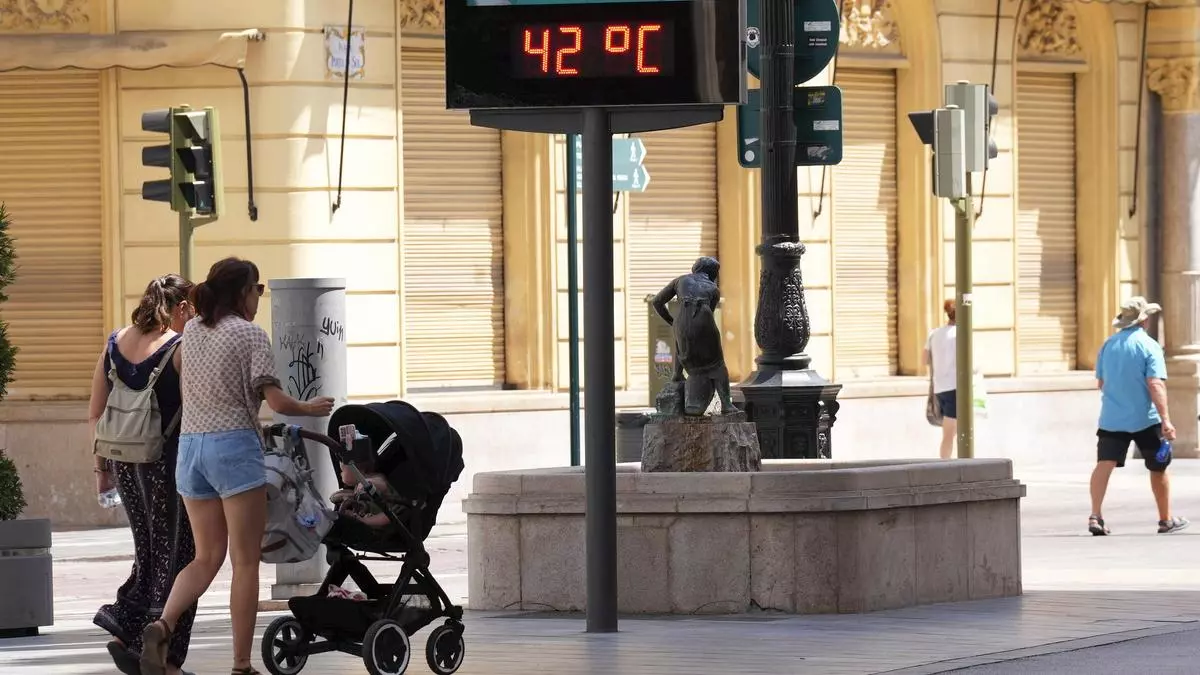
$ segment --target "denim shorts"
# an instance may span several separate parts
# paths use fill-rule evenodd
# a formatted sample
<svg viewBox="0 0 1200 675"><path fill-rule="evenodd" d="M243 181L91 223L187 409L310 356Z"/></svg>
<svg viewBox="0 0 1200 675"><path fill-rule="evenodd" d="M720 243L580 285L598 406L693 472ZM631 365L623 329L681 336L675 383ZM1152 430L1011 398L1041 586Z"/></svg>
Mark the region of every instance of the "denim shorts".
<svg viewBox="0 0 1200 675"><path fill-rule="evenodd" d="M176 472L177 491L183 497L196 500L205 499L228 498L262 486L266 483L266 473L261 440L257 431L252 429L239 429L219 432L184 434L180 436Z"/></svg>

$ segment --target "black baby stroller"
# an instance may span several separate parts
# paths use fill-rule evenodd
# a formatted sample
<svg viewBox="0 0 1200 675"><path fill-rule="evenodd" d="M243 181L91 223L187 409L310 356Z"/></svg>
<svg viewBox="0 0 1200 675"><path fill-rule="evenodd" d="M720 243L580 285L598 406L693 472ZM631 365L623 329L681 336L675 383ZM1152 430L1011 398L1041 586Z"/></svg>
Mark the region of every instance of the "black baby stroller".
<svg viewBox="0 0 1200 675"><path fill-rule="evenodd" d="M267 627L262 640L262 659L272 675L295 675L303 669L310 655L337 651L362 657L370 675L399 675L405 672L411 657L410 636L443 616L446 622L434 629L427 640L426 657L429 668L440 675L451 675L461 666L465 652L461 606L455 606L429 571L429 558L423 543L434 525L441 502L464 468L460 435L438 414L420 411L403 401L390 402L343 406L334 412L329 423L329 436L302 431L301 437L328 446L337 473L340 463L354 464L375 455L375 471L384 475L390 485L403 499L403 506L389 506L369 482L360 480L371 500L387 515L389 527L373 528L348 518L341 518L324 540L330 569L316 595L289 599L290 616L279 617ZM362 560L404 561L395 584L379 584ZM328 597L331 586L340 586L350 576L368 600ZM349 447L332 438L343 425L353 425L364 437ZM287 433L283 424L266 428L266 433L277 437Z"/></svg>

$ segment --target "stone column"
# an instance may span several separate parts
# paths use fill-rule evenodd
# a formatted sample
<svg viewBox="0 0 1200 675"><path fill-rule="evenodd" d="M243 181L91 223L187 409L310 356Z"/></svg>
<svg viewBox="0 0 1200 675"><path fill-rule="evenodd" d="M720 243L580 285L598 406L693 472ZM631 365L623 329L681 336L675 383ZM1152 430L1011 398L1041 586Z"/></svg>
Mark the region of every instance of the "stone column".
<svg viewBox="0 0 1200 675"><path fill-rule="evenodd" d="M1165 351L1167 355L1168 395L1172 423L1177 427L1176 456L1198 457L1200 399L1200 99L1197 95L1200 73L1200 58L1190 57L1152 58L1147 61L1148 89L1159 94L1162 102L1161 143L1159 150L1161 203L1157 206L1161 224L1161 279Z"/></svg>

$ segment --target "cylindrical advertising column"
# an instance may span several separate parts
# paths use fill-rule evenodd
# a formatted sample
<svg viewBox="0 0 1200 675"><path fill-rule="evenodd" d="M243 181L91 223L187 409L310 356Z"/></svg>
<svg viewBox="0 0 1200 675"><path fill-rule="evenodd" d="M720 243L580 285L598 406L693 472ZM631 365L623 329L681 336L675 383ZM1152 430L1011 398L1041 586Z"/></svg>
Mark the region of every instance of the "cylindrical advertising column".
<svg viewBox="0 0 1200 675"><path fill-rule="evenodd" d="M272 335L276 372L286 393L301 401L320 396L333 397L335 409L346 403L347 385L345 306L345 280L332 278L294 278L270 280ZM276 582L272 588L272 599L284 599L311 592L323 579L328 568L323 547L313 558L302 563L276 565ZM309 441L306 446L317 490L326 497L338 489L339 483L327 447ZM292 417L276 414L274 422L297 425L314 432L326 434L329 418Z"/></svg>

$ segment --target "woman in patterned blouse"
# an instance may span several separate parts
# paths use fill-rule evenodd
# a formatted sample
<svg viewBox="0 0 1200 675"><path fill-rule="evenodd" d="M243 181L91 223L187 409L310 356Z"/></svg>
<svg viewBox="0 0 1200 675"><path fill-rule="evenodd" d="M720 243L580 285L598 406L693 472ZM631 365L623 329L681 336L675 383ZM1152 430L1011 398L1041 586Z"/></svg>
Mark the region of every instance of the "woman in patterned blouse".
<svg viewBox="0 0 1200 675"><path fill-rule="evenodd" d="M283 392L275 372L270 338L262 328L253 323L264 288L257 267L250 261L230 257L213 264L206 280L195 288L192 297L198 316L185 325L182 343L182 388L183 412L175 481L192 524L196 545L196 559L178 575L160 620L145 627L141 671L145 675L166 674L167 648L179 617L205 592L229 554L233 568L230 608L233 629L234 675L256 674L250 659L259 593L259 569L266 516L265 473L259 417L260 404L264 399L272 410L288 416L325 417L332 411L333 399L319 396L303 403Z"/></svg>

